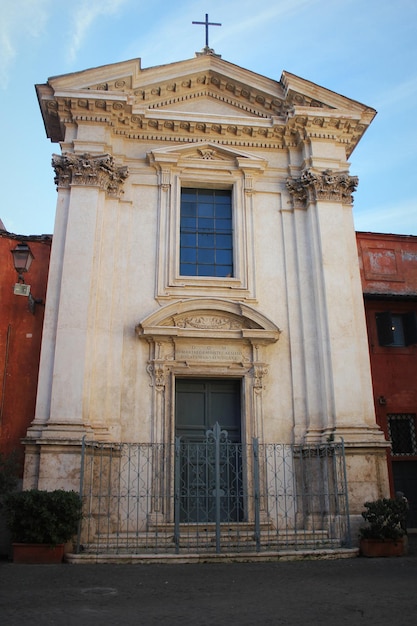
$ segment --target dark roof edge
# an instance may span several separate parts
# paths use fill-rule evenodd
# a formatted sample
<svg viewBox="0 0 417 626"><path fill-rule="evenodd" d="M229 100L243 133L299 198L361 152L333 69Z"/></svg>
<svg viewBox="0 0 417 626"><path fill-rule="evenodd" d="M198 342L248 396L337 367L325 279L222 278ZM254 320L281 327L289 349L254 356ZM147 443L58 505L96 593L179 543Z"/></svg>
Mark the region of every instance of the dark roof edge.
<svg viewBox="0 0 417 626"><path fill-rule="evenodd" d="M379 300L402 301L417 301L417 293L407 294L378 293L370 292L363 292L363 296L365 300Z"/></svg>
<svg viewBox="0 0 417 626"><path fill-rule="evenodd" d="M47 243L52 242L52 234L30 235L22 235L11 233L6 230L0 229L0 237L14 240L25 241L42 242Z"/></svg>

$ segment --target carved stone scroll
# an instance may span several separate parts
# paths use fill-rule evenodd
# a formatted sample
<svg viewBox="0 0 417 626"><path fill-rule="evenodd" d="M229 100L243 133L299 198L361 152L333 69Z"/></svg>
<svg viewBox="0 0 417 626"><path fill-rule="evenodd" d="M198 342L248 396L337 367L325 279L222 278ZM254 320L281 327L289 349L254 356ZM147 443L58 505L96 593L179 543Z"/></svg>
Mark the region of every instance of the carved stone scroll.
<svg viewBox="0 0 417 626"><path fill-rule="evenodd" d="M311 170L305 170L299 178L287 180L286 185L287 189L293 198L294 204L300 206L305 206L310 201L331 201L340 202L344 204L351 204L353 201L352 193L356 190L358 183L358 178L355 176L351 176L346 172L334 172L330 170L326 170L320 173L316 173Z"/></svg>
<svg viewBox="0 0 417 626"><path fill-rule="evenodd" d="M111 154L93 155L86 153L79 155L67 152L60 155L54 154L52 158L52 166L55 171L55 183L58 188L68 188L73 184L99 187L109 195L117 197L122 193L122 186L124 181L128 175L128 167L117 167Z"/></svg>
<svg viewBox="0 0 417 626"><path fill-rule="evenodd" d="M264 379L268 373L268 367L264 364L254 363L252 371L253 379L253 386L255 393L259 393L262 391L264 384Z"/></svg>

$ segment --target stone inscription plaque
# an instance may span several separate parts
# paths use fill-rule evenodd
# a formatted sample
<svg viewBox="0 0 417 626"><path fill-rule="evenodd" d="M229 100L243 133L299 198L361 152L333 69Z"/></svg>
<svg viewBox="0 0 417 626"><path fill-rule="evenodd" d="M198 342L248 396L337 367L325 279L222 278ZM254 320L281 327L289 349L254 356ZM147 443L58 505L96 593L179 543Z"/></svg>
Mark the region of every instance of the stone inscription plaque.
<svg viewBox="0 0 417 626"><path fill-rule="evenodd" d="M179 346L176 351L176 360L179 361L215 362L242 362L243 358L242 351L237 347L222 345L208 345L190 344L192 345Z"/></svg>

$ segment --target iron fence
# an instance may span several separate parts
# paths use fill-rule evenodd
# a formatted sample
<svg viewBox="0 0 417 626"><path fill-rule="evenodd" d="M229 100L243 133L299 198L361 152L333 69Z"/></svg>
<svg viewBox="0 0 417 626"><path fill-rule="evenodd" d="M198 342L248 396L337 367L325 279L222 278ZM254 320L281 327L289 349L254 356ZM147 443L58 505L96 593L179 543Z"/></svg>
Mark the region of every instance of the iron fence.
<svg viewBox="0 0 417 626"><path fill-rule="evenodd" d="M148 444L83 442L80 492L83 500L84 516L78 537L77 552L101 554L191 554L330 549L350 546L349 514L343 442L314 445L260 444L256 439L247 445L231 442L217 424L203 442L187 442L177 439L174 444Z"/></svg>

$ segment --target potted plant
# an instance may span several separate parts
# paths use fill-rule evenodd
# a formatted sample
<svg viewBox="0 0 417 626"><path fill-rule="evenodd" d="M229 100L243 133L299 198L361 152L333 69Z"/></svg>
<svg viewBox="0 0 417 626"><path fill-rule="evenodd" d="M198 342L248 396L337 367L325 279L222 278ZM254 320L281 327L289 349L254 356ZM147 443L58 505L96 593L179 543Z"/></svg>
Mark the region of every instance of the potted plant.
<svg viewBox="0 0 417 626"><path fill-rule="evenodd" d="M6 520L12 536L13 561L23 563L62 562L64 553L64 544L70 540L77 532L79 522L82 516L82 504L79 495L73 491L58 490L48 491L33 489L9 494L5 500Z"/></svg>
<svg viewBox="0 0 417 626"><path fill-rule="evenodd" d="M367 524L360 528L360 551L363 556L399 556L404 554L405 548L404 537L406 533L406 521L408 510L408 503L406 499L402 494L398 494L395 499L387 498L382 498L375 501L365 503L366 510L362 512L362 516Z"/></svg>

